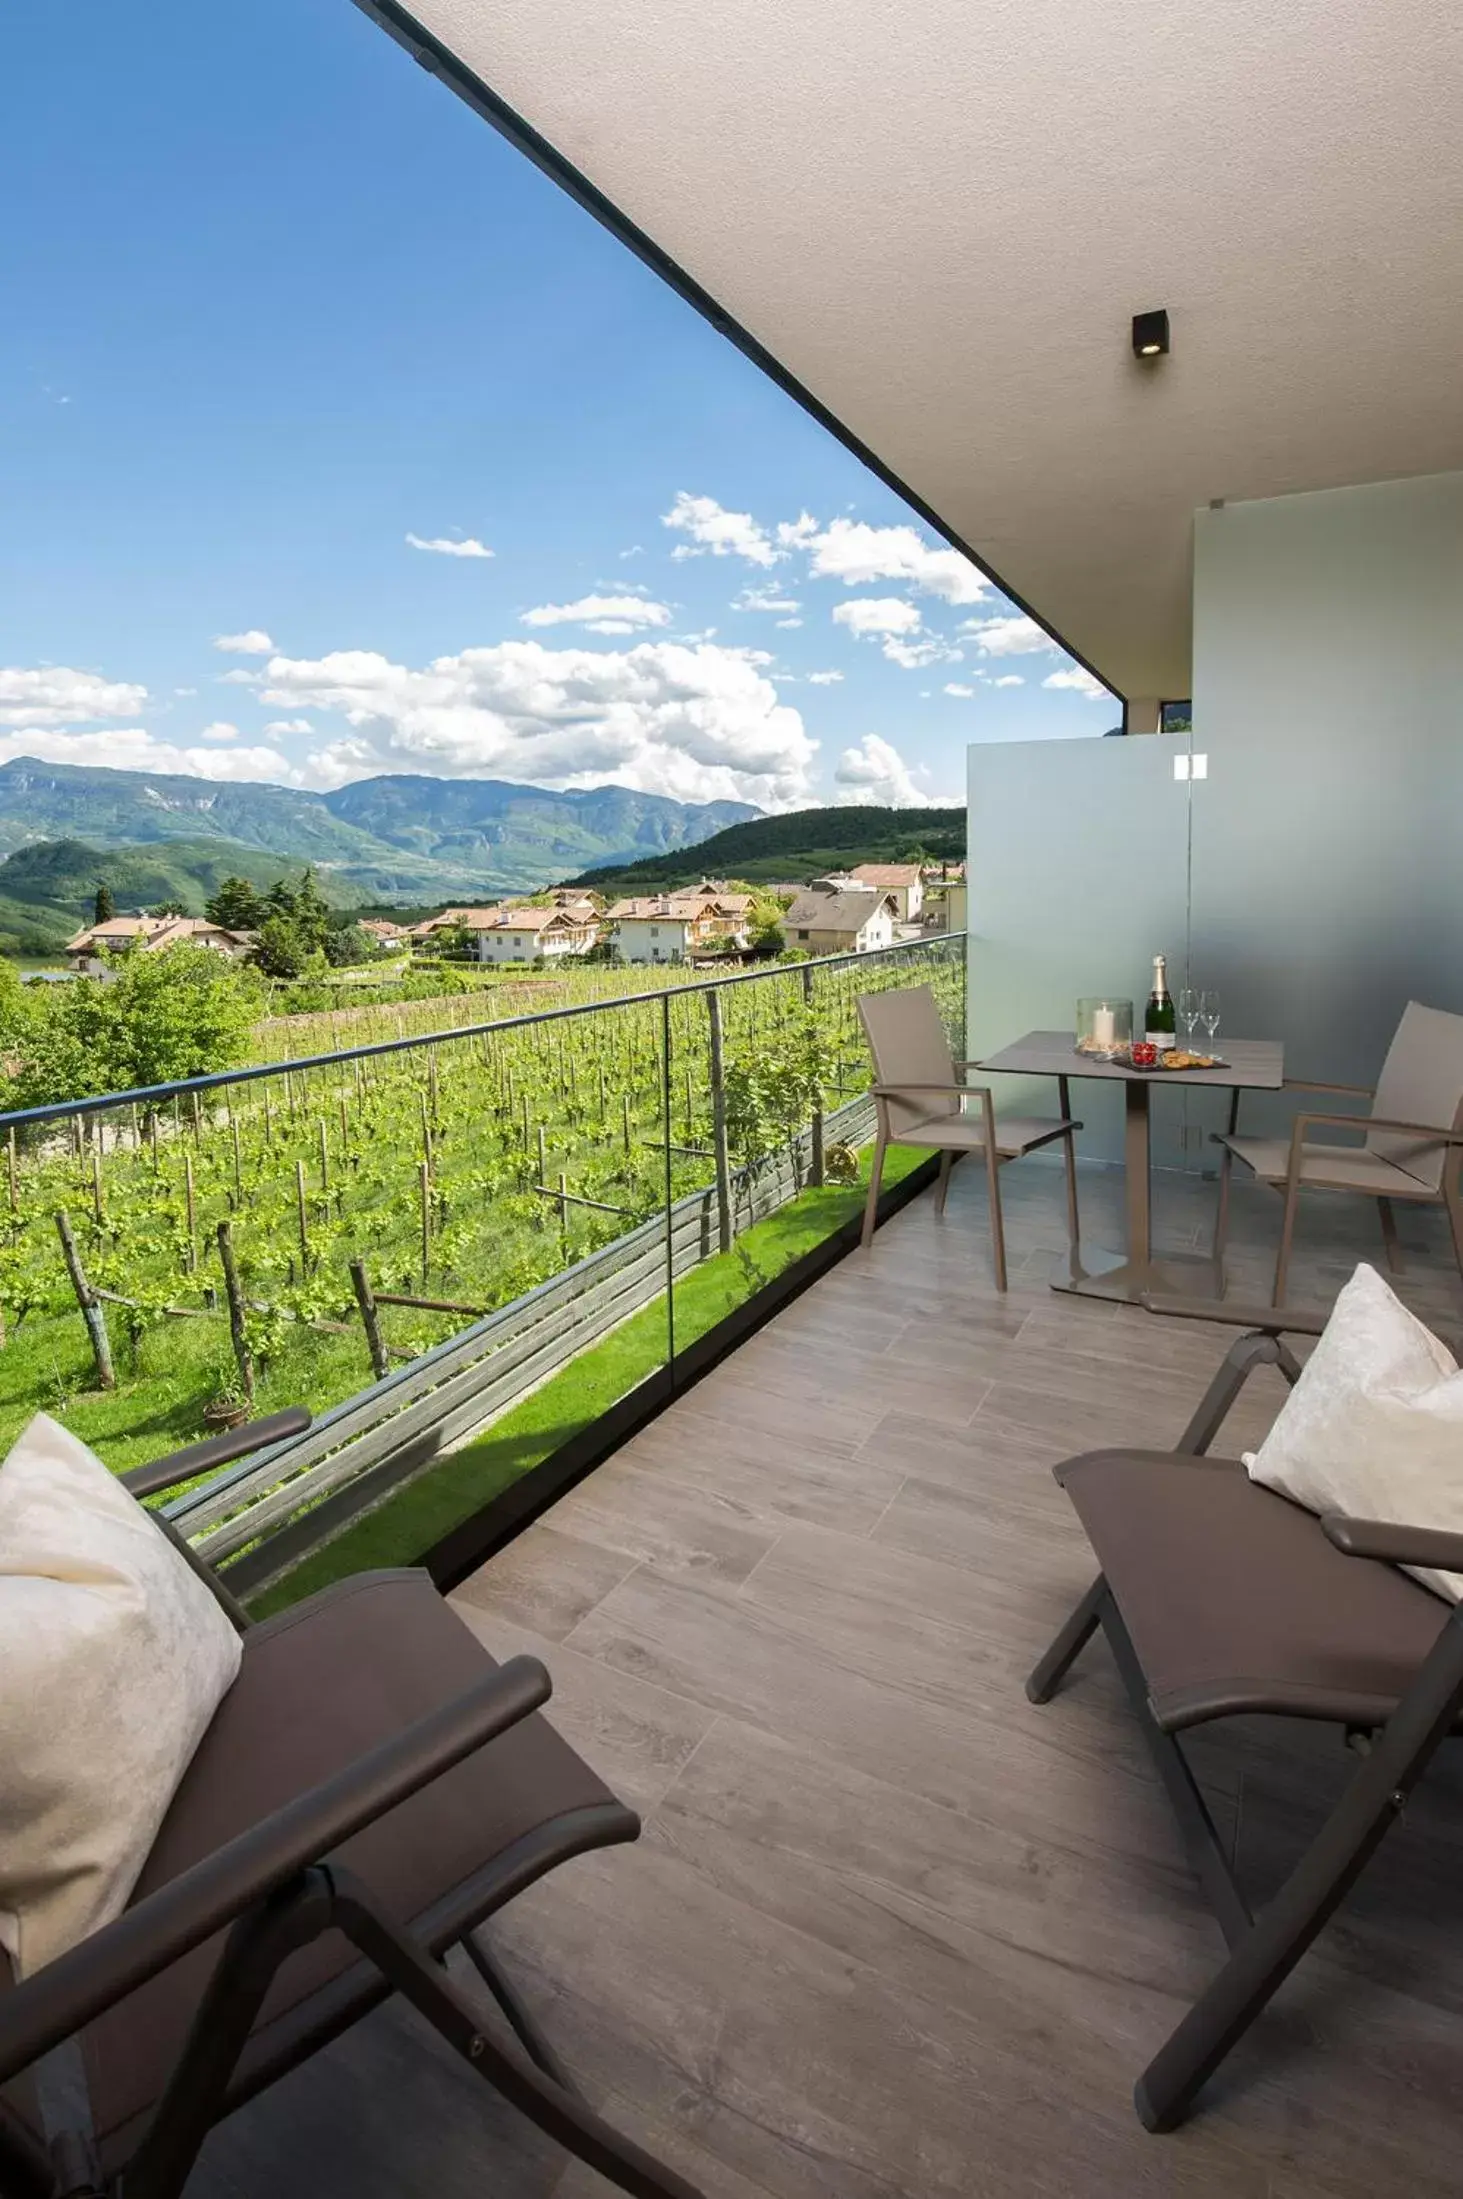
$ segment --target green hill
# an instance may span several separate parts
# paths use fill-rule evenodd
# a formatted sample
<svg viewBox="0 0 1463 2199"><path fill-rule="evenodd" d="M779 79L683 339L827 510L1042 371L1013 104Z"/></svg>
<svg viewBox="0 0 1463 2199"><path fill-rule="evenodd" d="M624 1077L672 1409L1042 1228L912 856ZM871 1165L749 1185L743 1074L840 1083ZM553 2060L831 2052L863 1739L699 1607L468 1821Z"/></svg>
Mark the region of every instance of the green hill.
<svg viewBox="0 0 1463 2199"><path fill-rule="evenodd" d="M202 914L203 904L227 875L241 876L264 888L283 875L294 877L302 866L257 849L217 839L196 843L176 839L155 845L100 849L76 838L27 844L0 861L0 954L53 956L92 914L97 886L107 885L119 913L145 909L165 900L179 899L190 914ZM325 872L318 878L323 897L337 907L357 906L359 893Z"/></svg>
<svg viewBox="0 0 1463 2199"><path fill-rule="evenodd" d="M753 884L802 881L864 862L892 862L924 857L938 861L963 861L966 848L966 816L961 808L897 809L856 804L791 812L739 823L700 842L695 848L586 872L564 882L617 894L656 891L697 884L703 877L735 877Z"/></svg>

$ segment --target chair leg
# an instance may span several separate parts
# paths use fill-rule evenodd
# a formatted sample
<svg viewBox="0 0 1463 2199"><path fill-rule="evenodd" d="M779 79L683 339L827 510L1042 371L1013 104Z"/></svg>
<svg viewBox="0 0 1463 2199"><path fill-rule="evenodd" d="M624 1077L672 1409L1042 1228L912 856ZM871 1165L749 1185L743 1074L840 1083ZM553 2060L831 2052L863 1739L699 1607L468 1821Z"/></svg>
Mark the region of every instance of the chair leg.
<svg viewBox="0 0 1463 2199"><path fill-rule="evenodd" d="M580 2088L561 2060L552 2044L530 2014L515 1986L490 1953L479 1930L467 1933L460 1944L469 1961L491 1993L522 2045L543 2072L570 2093L579 2095Z"/></svg>
<svg viewBox="0 0 1463 2199"><path fill-rule="evenodd" d="M1445 1183L1444 1198L1456 1260L1461 1278L1463 1275L1463 1194L1455 1183L1451 1189Z"/></svg>
<svg viewBox="0 0 1463 2199"><path fill-rule="evenodd" d="M519 2045L481 2030L476 2012L448 1975L436 1965L414 1939L387 1914L353 1872L333 1865L335 1922L364 1957L487 2082L540 2129L632 2199L705 2199L697 2188L604 2122L583 2100L550 2077Z"/></svg>
<svg viewBox="0 0 1463 2199"><path fill-rule="evenodd" d="M1050 1700L1064 1677L1100 1624L1103 1601L1107 1592L1105 1577L1100 1574L1072 1612L1029 1676L1024 1692L1033 1704L1044 1704Z"/></svg>
<svg viewBox="0 0 1463 2199"><path fill-rule="evenodd" d="M1067 1215L1071 1266L1076 1271L1080 1242L1080 1232L1074 1135L1069 1129L1063 1137L1065 1168Z"/></svg>
<svg viewBox="0 0 1463 2199"><path fill-rule="evenodd" d="M1222 1262L1227 1240L1233 1156L1227 1145L1222 1150L1212 1256L1217 1265Z"/></svg>
<svg viewBox="0 0 1463 2199"><path fill-rule="evenodd" d="M886 1147L884 1138L876 1139L871 1165L869 1186L865 1206L861 1236L861 1247L867 1250L873 1241Z"/></svg>
<svg viewBox="0 0 1463 2199"><path fill-rule="evenodd" d="M985 1153L990 1215L990 1222L996 1285L998 1292L1006 1293L1008 1286L1003 1217L999 1181L999 1157L992 1145L987 1143Z"/></svg>
<svg viewBox="0 0 1463 2199"><path fill-rule="evenodd" d="M1391 1200L1385 1197L1378 1197L1377 1204L1387 1264L1392 1272L1405 1273L1405 1264L1401 1251L1394 1210Z"/></svg>
<svg viewBox="0 0 1463 2199"><path fill-rule="evenodd" d="M953 1160L953 1153L948 1149L941 1152L934 1211L938 1218L944 1215Z"/></svg>
<svg viewBox="0 0 1463 2199"><path fill-rule="evenodd" d="M1271 1305L1278 1306L1284 1302L1298 1206L1300 1180L1297 1176L1288 1179L1285 1190L1283 1219Z"/></svg>

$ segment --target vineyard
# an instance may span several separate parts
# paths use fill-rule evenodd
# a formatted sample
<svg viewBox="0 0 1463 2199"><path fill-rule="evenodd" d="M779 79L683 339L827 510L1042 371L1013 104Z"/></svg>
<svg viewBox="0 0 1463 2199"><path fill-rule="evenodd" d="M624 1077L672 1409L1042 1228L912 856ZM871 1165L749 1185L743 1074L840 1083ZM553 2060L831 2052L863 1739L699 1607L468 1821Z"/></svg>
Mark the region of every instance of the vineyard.
<svg viewBox="0 0 1463 2199"><path fill-rule="evenodd" d="M352 1010L349 1036L329 1018L327 1059L32 1124L6 1125L0 1207L0 1443L36 1409L54 1410L119 1469L192 1439L216 1421L302 1399L319 1413L663 1213L669 1200L711 1186L723 1205L724 1242L750 1219L750 1187L796 1135L868 1085L857 994L893 984L931 983L957 1022L964 967L959 955L917 947L846 964L786 966L739 981L642 993L648 972L595 972L599 1001L542 1013L543 988L528 985L529 1016L473 1029L441 1029L441 1011L484 1013L480 997ZM852 1164L814 1140L811 1182ZM428 1037L411 1025L435 1007L439 1026ZM509 988L499 987L492 1008L511 1017Z"/></svg>

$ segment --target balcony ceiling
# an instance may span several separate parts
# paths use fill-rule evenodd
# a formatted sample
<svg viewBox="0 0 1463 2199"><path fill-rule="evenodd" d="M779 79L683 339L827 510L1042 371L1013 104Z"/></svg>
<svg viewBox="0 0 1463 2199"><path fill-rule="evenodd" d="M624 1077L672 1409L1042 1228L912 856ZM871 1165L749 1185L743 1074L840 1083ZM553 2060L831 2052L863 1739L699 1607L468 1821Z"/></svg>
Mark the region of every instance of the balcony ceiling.
<svg viewBox="0 0 1463 2199"><path fill-rule="evenodd" d="M728 313L1103 677L1129 697L1188 693L1191 512L1197 505L1447 469L1463 463L1463 129L1463 16L1454 0L1222 0L735 0L416 0L416 18ZM1129 355L1130 315L1161 304L1172 313L1174 352L1153 371Z"/></svg>

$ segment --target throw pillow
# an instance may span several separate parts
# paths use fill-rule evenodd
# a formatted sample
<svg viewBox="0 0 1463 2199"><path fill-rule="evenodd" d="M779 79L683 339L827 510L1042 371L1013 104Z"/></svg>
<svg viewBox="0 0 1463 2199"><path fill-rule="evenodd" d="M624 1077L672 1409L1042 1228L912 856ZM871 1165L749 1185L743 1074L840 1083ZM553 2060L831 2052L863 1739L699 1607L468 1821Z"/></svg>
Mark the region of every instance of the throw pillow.
<svg viewBox="0 0 1463 2199"><path fill-rule="evenodd" d="M1251 1477L1313 1510L1463 1533L1463 1376L1450 1352L1405 1308L1376 1271L1362 1263L1339 1294L1327 1326L1260 1451L1243 1458ZM1408 1567L1421 1583L1452 1602L1463 1598L1463 1575Z"/></svg>
<svg viewBox="0 0 1463 2199"><path fill-rule="evenodd" d="M88 1448L45 1415L35 1417L0 1466L0 1940L19 1978L28 1976L123 1911L181 1777L240 1665L241 1640L221 1609L138 1503Z"/></svg>

